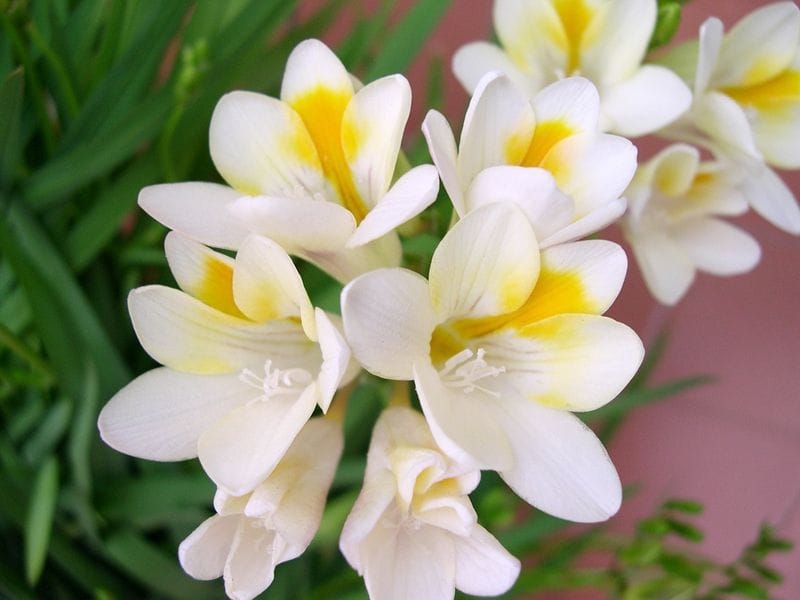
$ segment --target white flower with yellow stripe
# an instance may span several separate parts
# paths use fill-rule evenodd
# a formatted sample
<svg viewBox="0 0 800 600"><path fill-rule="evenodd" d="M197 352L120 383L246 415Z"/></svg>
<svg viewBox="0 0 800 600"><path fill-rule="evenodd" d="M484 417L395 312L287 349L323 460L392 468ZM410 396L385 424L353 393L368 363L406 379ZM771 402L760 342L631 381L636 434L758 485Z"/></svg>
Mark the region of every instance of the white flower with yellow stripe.
<svg viewBox="0 0 800 600"><path fill-rule="evenodd" d="M165 241L168 263L181 290L155 284L135 289L129 294L129 309L135 332L146 353L164 366L144 373L118 392L100 412L99 425L101 436L112 448L137 457L163 461L182 460L199 456L203 468L218 486L234 496L249 493L270 473L318 405L326 411L338 386L355 372L350 367L350 352L335 323L323 310L313 308L291 259L274 241L253 235L244 240L234 260L172 231Z"/></svg>
<svg viewBox="0 0 800 600"><path fill-rule="evenodd" d="M698 270L720 276L741 274L753 268L760 259L760 247L749 234L717 217L740 215L747 211L747 203L739 188L741 174L736 170L717 162L701 162L699 151L691 146L677 144L667 148L640 167L627 193L630 209L622 224L626 239L630 243L648 288L659 301L666 304L676 304L688 290Z"/></svg>
<svg viewBox="0 0 800 600"><path fill-rule="evenodd" d="M441 452L434 441L422 416L409 408L392 407L384 411L374 427L368 455L363 488L342 530L339 546L347 560L364 578L370 598L374 600L405 600L410 599L445 600L453 598L455 588L470 595L493 596L506 592L518 577L520 562L507 552L489 532L477 523L477 516L467 496L479 483L480 472L463 468Z"/></svg>
<svg viewBox="0 0 800 600"><path fill-rule="evenodd" d="M307 549L320 524L327 495L333 479L344 442L340 424L321 418L312 418L303 428L282 459L268 477L250 493L240 496L233 496L219 489L214 498L215 515L206 520L181 543L178 554L181 565L188 574L197 579L208 580L223 577L227 596L235 600L249 600L259 595L273 582L275 566L299 556Z"/></svg>
<svg viewBox="0 0 800 600"><path fill-rule="evenodd" d="M673 72L661 66L642 64L657 18L657 0L495 0L493 14L495 30L502 47L486 42L473 42L461 48L453 58L453 71L469 93L473 93L482 77L489 71L503 71L532 97L547 85L564 77L580 75L590 79L599 89L601 101L601 129L627 136L637 136L652 132L670 123L688 108L692 98L689 89Z"/></svg>
<svg viewBox="0 0 800 600"><path fill-rule="evenodd" d="M621 195L633 176L636 166L636 148L625 138L598 132L599 102L596 87L585 78L575 77L556 82L540 92L531 100L505 75L491 72L481 80L469 105L458 145L444 116L432 109L426 117L423 127L431 155L458 216L462 217L487 202L507 201L516 204L528 216L542 247L576 239L601 229L621 216L626 205Z"/></svg>
<svg viewBox="0 0 800 600"><path fill-rule="evenodd" d="M590 411L612 400L630 380L644 356L641 341L629 327L603 316L621 289L627 264L624 252L614 243L598 240L565 243L540 251L531 224L513 204L499 202L471 211L450 230L434 253L428 279L404 269L382 269L357 278L343 289L342 307L345 332L355 357L372 373L392 380L414 380L423 410L438 445L458 462L477 468L495 470L525 501L553 515L576 521L600 521L617 512L621 498L620 481L599 439L571 411Z"/></svg>
<svg viewBox="0 0 800 600"><path fill-rule="evenodd" d="M693 82L695 98L690 111L680 121L669 127L665 134L676 139L709 147L716 155L736 161L748 174L740 187L752 208L773 224L789 233L800 234L800 209L791 191L767 164L784 169L800 169L800 10L794 2L778 2L759 8L742 19L726 34L719 18L710 18L701 26L698 40L679 46L662 60Z"/></svg>
<svg viewBox="0 0 800 600"><path fill-rule="evenodd" d="M438 190L438 179L433 165L421 165L405 173L392 185L404 127L410 110L411 92L407 80L399 74L385 77L355 90L353 79L335 55L319 40L307 40L298 45L289 57L279 99L245 91L230 92L219 101L212 118L209 136L211 159L229 186L197 182L157 185L146 188L140 193L139 205L161 223L210 246L236 250L250 232L270 237L291 253L315 263L342 282L375 267L397 265L402 255L399 240L393 229L432 204Z"/></svg>

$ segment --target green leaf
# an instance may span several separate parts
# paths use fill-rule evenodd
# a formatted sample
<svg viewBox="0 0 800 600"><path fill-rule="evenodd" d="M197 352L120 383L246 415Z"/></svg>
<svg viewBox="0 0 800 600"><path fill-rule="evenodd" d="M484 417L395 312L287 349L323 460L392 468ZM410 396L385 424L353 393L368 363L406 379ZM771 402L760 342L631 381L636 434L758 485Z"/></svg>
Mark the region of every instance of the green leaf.
<svg viewBox="0 0 800 600"><path fill-rule="evenodd" d="M649 403L676 395L686 390L711 382L712 378L708 376L695 376L675 380L656 387L645 389L632 389L623 391L615 400L596 410L588 413L580 413L580 417L587 421L591 421L600 418L609 418L626 414L635 408Z"/></svg>
<svg viewBox="0 0 800 600"><path fill-rule="evenodd" d="M671 532L689 541L697 543L701 542L703 540L704 536L703 532L696 527L688 523L671 518L666 518L665 522Z"/></svg>
<svg viewBox="0 0 800 600"><path fill-rule="evenodd" d="M109 339L92 307L87 300L79 284L46 234L31 214L16 201L7 210L5 219L0 220L0 247L24 289L32 310L38 331L53 367L64 390L71 397L78 397L84 388L85 359L89 358L98 369L100 396L105 397L114 392L130 379L128 369Z"/></svg>
<svg viewBox="0 0 800 600"><path fill-rule="evenodd" d="M58 463L54 457L50 457L41 467L34 482L25 528L25 566L26 578L31 585L35 585L39 578L43 569L52 528L58 494Z"/></svg>
<svg viewBox="0 0 800 600"><path fill-rule="evenodd" d="M677 1L660 2L658 7L657 16L657 20L649 45L649 49L657 48L665 45L670 42L676 33L679 27L681 19L681 4Z"/></svg>
<svg viewBox="0 0 800 600"><path fill-rule="evenodd" d="M72 403L66 399L61 399L48 409L46 415L35 432L27 441L22 449L23 455L33 464L38 464L46 454L50 453L61 440L69 426L72 409Z"/></svg>
<svg viewBox="0 0 800 600"><path fill-rule="evenodd" d="M74 400L76 408L67 448L67 454L75 487L84 498L88 498L91 492L90 447L96 435L97 406L99 401L98 379L96 370L91 363L87 363L84 375L84 389L82 394Z"/></svg>
<svg viewBox="0 0 800 600"><path fill-rule="evenodd" d="M136 533L125 530L117 533L108 538L105 544L108 554L118 567L146 587L164 596L175 600L216 598L220 596L219 583L213 584L193 580L180 569L176 557L165 553Z"/></svg>
<svg viewBox="0 0 800 600"><path fill-rule="evenodd" d="M666 501L661 507L665 510L669 510L681 512L689 514L700 514L703 512L704 508L703 504L697 501L686 499L674 498Z"/></svg>
<svg viewBox="0 0 800 600"><path fill-rule="evenodd" d="M758 600L769 600L768 592L760 585L748 579L742 578L737 578L732 581L721 589L720 591L730 594L736 594L741 596Z"/></svg>
<svg viewBox="0 0 800 600"><path fill-rule="evenodd" d="M391 31L384 41L382 49L375 59L366 76L366 80L370 81L389 74L405 72L418 53L420 49L436 27L450 5L450 0L420 0L405 14L403 18Z"/></svg>
<svg viewBox="0 0 800 600"><path fill-rule="evenodd" d="M24 73L22 68L17 68L5 77L0 87L0 135L0 186L7 187L13 179L17 165L21 156L22 148L19 142L24 90Z"/></svg>

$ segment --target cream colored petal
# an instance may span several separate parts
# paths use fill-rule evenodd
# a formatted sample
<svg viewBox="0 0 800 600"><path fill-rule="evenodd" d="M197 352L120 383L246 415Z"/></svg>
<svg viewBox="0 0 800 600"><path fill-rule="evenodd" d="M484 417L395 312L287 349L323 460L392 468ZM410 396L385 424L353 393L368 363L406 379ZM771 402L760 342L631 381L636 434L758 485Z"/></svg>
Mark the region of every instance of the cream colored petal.
<svg viewBox="0 0 800 600"><path fill-rule="evenodd" d="M672 231L675 238L699 270L718 275L734 275L747 272L756 266L761 256L761 250L754 238L740 229L719 219L708 218L691 220L677 227Z"/></svg>
<svg viewBox="0 0 800 600"><path fill-rule="evenodd" d="M227 413L258 396L258 392L240 381L236 374L206 376L183 373L164 368L157 368L141 375L117 392L103 408L98 418L98 427L102 440L114 449L129 455L151 460L168 461L185 460L197 456L197 440L202 433Z"/></svg>
<svg viewBox="0 0 800 600"><path fill-rule="evenodd" d="M721 21L716 17L711 17L702 24L699 30L699 44L697 54L697 63L694 81L694 94L698 96L706 92L718 63L724 32L724 27Z"/></svg>
<svg viewBox="0 0 800 600"><path fill-rule="evenodd" d="M231 186L244 194L253 195L263 194L294 198L306 198L325 191L326 187L321 165L313 143L300 118L289 106L277 99L250 92L234 91L222 97L213 112L209 130L209 146L212 159L218 171Z"/></svg>
<svg viewBox="0 0 800 600"><path fill-rule="evenodd" d="M423 122L422 130L427 142L429 152L438 171L443 184L456 212L460 217L467 213L464 203L463 191L457 168L457 150L454 135L445 117L437 111L429 110Z"/></svg>
<svg viewBox="0 0 800 600"><path fill-rule="evenodd" d="M275 565L279 562L281 543L277 538L275 531L265 527L264 524L255 519L241 518L231 546L231 551L224 570L225 593L232 600L251 600L263 592L273 582Z"/></svg>
<svg viewBox="0 0 800 600"><path fill-rule="evenodd" d="M420 213L435 201L439 187L439 178L436 169L433 165L420 165L411 169L398 179L388 192L370 211L347 242L348 247L359 246L374 240L388 233Z"/></svg>
<svg viewBox="0 0 800 600"><path fill-rule="evenodd" d="M390 379L410 380L413 376L412 365L415 361L428 360L431 335L436 324L436 317L431 307L428 286L424 278L413 272L402 269L381 269L359 277L345 287L342 293L341 302L345 334L355 357L369 371L379 376Z"/></svg>
<svg viewBox="0 0 800 600"><path fill-rule="evenodd" d="M289 255L277 244L268 238L252 235L245 240L236 256L232 285L234 298L239 309L250 319L256 322L262 322L291 317L300 317L306 335L312 340L317 340L313 308L301 278Z"/></svg>
<svg viewBox="0 0 800 600"><path fill-rule="evenodd" d="M466 44L453 53L452 68L455 76L469 94L473 94L481 78L490 72L497 71L506 75L522 90L529 96L533 96L537 90L541 88L544 83L543 77L536 73L525 73L512 61L508 54L494 44L487 42L479 41Z"/></svg>
<svg viewBox="0 0 800 600"><path fill-rule="evenodd" d="M657 4L655 0L615 0L602 5L582 36L580 68L582 73L596 83L602 91L606 86L623 81L635 73L644 58L656 20Z"/></svg>
<svg viewBox="0 0 800 600"><path fill-rule="evenodd" d="M203 580L212 580L222 576L223 572L240 519L239 515L229 516L215 515L207 519L186 538L181 543L178 549L178 556L181 566L187 574L196 579Z"/></svg>
<svg viewBox="0 0 800 600"><path fill-rule="evenodd" d="M753 11L739 21L724 37L717 66L713 74L712 83L715 87L755 85L772 78L791 65L796 55L800 41L800 10L793 1L770 3Z"/></svg>
<svg viewBox="0 0 800 600"><path fill-rule="evenodd" d="M525 398L551 408L573 411L590 411L606 404L615 398L629 382L640 366L644 353L642 342L633 330L623 324L606 317L592 315L560 314L519 329L507 330L481 340L481 346L486 352L486 362L505 366L504 382L513 385L519 394Z"/></svg>
<svg viewBox="0 0 800 600"><path fill-rule="evenodd" d="M625 212L628 202L623 198L617 198L601 205L580 218L540 241L540 248L545 249L556 245L574 241L599 231L617 221Z"/></svg>
<svg viewBox="0 0 800 600"><path fill-rule="evenodd" d="M168 228L179 232L204 244L225 249L237 249L248 233L247 227L229 212L229 207L243 194L226 186L211 183L197 182L152 185L142 189L138 198L138 204L147 214Z"/></svg>
<svg viewBox="0 0 800 600"><path fill-rule="evenodd" d="M165 253L171 271L181 289L198 300L211 307L236 317L246 318L234 301L232 281L233 277L233 260L226 255L213 251L183 235L173 231L165 237Z"/></svg>
<svg viewBox="0 0 800 600"><path fill-rule="evenodd" d="M663 304L674 305L684 296L694 279L695 275L695 269L690 259L675 241L662 232L654 230L645 230L637 233L628 232L627 237L647 287L656 299Z"/></svg>
<svg viewBox="0 0 800 600"><path fill-rule="evenodd" d="M666 68L654 65L645 65L636 71L634 75L610 87L605 91L602 102L603 114L606 121L605 129L624 136L635 137L651 133L673 122L690 107L692 96L688 86L675 74Z"/></svg>
<svg viewBox="0 0 800 600"><path fill-rule="evenodd" d="M351 353L348 345L339 329L322 309L315 308L315 327L319 334L319 340L322 357L322 363L317 381L319 392L318 402L323 412L327 411L335 393L342 383L350 363Z"/></svg>
<svg viewBox="0 0 800 600"><path fill-rule="evenodd" d="M203 468L212 480L230 494L238 496L251 492L272 472L313 412L318 400L318 390L315 383L294 393L279 394L269 398L258 399L227 414L201 435L198 445L198 455Z"/></svg>
<svg viewBox="0 0 800 600"><path fill-rule="evenodd" d="M768 221L780 229L794 235L800 235L800 207L793 193L776 173L764 165L746 178L741 187L742 192L749 203L755 211Z"/></svg>
<svg viewBox="0 0 800 600"><path fill-rule="evenodd" d="M299 98L321 87L350 96L354 93L352 81L349 75L339 59L324 43L315 39L308 39L297 45L288 58L281 89L281 99L291 104Z"/></svg>
<svg viewBox="0 0 800 600"><path fill-rule="evenodd" d="M406 79L400 75L391 75L370 83L357 92L347 106L342 117L341 140L346 160L351 170L357 190L368 208L374 207L389 189L411 103L411 89Z"/></svg>
<svg viewBox="0 0 800 600"><path fill-rule="evenodd" d="M558 122L572 134L598 131L600 100L597 89L591 81L582 77L569 77L549 85L534 96L531 102L534 109L538 129L543 123ZM537 132L534 132L534 143L536 143Z"/></svg>
<svg viewBox="0 0 800 600"><path fill-rule="evenodd" d="M283 320L257 324L233 317L209 307L180 291L161 286L145 286L134 290L129 294L128 304L134 329L144 350L162 364L179 371L202 374L232 373L248 366L260 366L266 358L271 358L282 366L285 361L307 361L314 349L299 324Z"/></svg>
<svg viewBox="0 0 800 600"><path fill-rule="evenodd" d="M708 135L712 146L718 153L737 160L760 160L760 154L756 147L750 124L743 109L730 97L718 92L710 92L695 100L690 115L697 128Z"/></svg>
<svg viewBox="0 0 800 600"><path fill-rule="evenodd" d="M653 178L648 183L662 194L672 197L684 196L693 184L700 165L700 154L697 148L684 144L673 144L660 152L647 163Z"/></svg>
<svg viewBox="0 0 800 600"><path fill-rule="evenodd" d="M488 167L505 164L521 164L523 158L528 150L535 126L535 118L533 110L525 94L515 86L509 78L497 73L490 73L481 80L469 105L465 117L459 145L458 169L460 181L466 186L482 170Z"/></svg>
<svg viewBox="0 0 800 600"><path fill-rule="evenodd" d="M756 144L768 163L781 169L800 169L800 97L794 101L788 102L777 102L758 112L757 117L753 119L752 125Z"/></svg>
<svg viewBox="0 0 800 600"><path fill-rule="evenodd" d="M509 590L518 577L521 565L519 560L502 547L495 537L480 525L476 525L468 536L454 539L456 561L455 582L457 589L467 594L482 596L494 596L502 594Z"/></svg>
<svg viewBox="0 0 800 600"><path fill-rule="evenodd" d="M429 276L431 303L440 320L456 317L479 317L502 314L515 310L528 298L539 274L539 248L532 228L525 215L511 203L494 203L473 211L458 222L443 239L433 254Z"/></svg>
<svg viewBox="0 0 800 600"><path fill-rule="evenodd" d="M398 234L394 232L389 232L383 236L366 244L350 248L346 247L339 250L321 251L298 251L297 255L311 262L344 285L361 275L377 269L396 267L400 265L402 257L402 248Z"/></svg>

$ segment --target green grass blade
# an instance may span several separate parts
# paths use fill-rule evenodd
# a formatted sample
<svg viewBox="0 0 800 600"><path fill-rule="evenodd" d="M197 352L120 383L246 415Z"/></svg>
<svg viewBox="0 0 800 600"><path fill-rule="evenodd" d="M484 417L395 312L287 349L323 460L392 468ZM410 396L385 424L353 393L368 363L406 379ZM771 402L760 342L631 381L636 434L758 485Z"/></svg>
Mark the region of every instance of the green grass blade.
<svg viewBox="0 0 800 600"><path fill-rule="evenodd" d="M0 185L4 188L10 185L21 157L22 148L19 142L24 90L24 73L22 68L17 68L5 77L0 87L0 136Z"/></svg>
<svg viewBox="0 0 800 600"><path fill-rule="evenodd" d="M58 495L58 464L55 458L51 457L42 465L35 479L25 527L25 568L27 581L32 585L37 582L43 569L48 547Z"/></svg>
<svg viewBox="0 0 800 600"><path fill-rule="evenodd" d="M450 0L421 0L408 11L400 22L386 39L380 52L373 63L367 74L366 81L370 81L389 74L404 72L408 67L437 25L450 5Z"/></svg>

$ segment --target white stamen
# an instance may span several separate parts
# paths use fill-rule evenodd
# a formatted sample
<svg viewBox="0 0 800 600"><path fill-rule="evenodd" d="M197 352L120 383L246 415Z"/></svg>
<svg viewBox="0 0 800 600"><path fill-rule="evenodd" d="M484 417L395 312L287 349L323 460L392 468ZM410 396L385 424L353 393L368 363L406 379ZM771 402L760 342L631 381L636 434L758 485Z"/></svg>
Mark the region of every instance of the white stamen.
<svg viewBox="0 0 800 600"><path fill-rule="evenodd" d="M476 384L478 381L487 377L494 377L506 371L505 366L497 367L491 366L484 360L485 352L481 347L474 353L468 349L463 350L446 361L444 367L439 373L447 385L457 388L466 393L471 393L477 389L496 397L500 394Z"/></svg>
<svg viewBox="0 0 800 600"><path fill-rule="evenodd" d="M257 400L267 400L276 396L296 394L300 388L307 386L312 380L310 373L303 369L297 368L282 370L276 368L272 370L272 360L266 360L264 366L265 377L260 377L250 369L244 369L239 376L240 381L263 392L263 396Z"/></svg>

